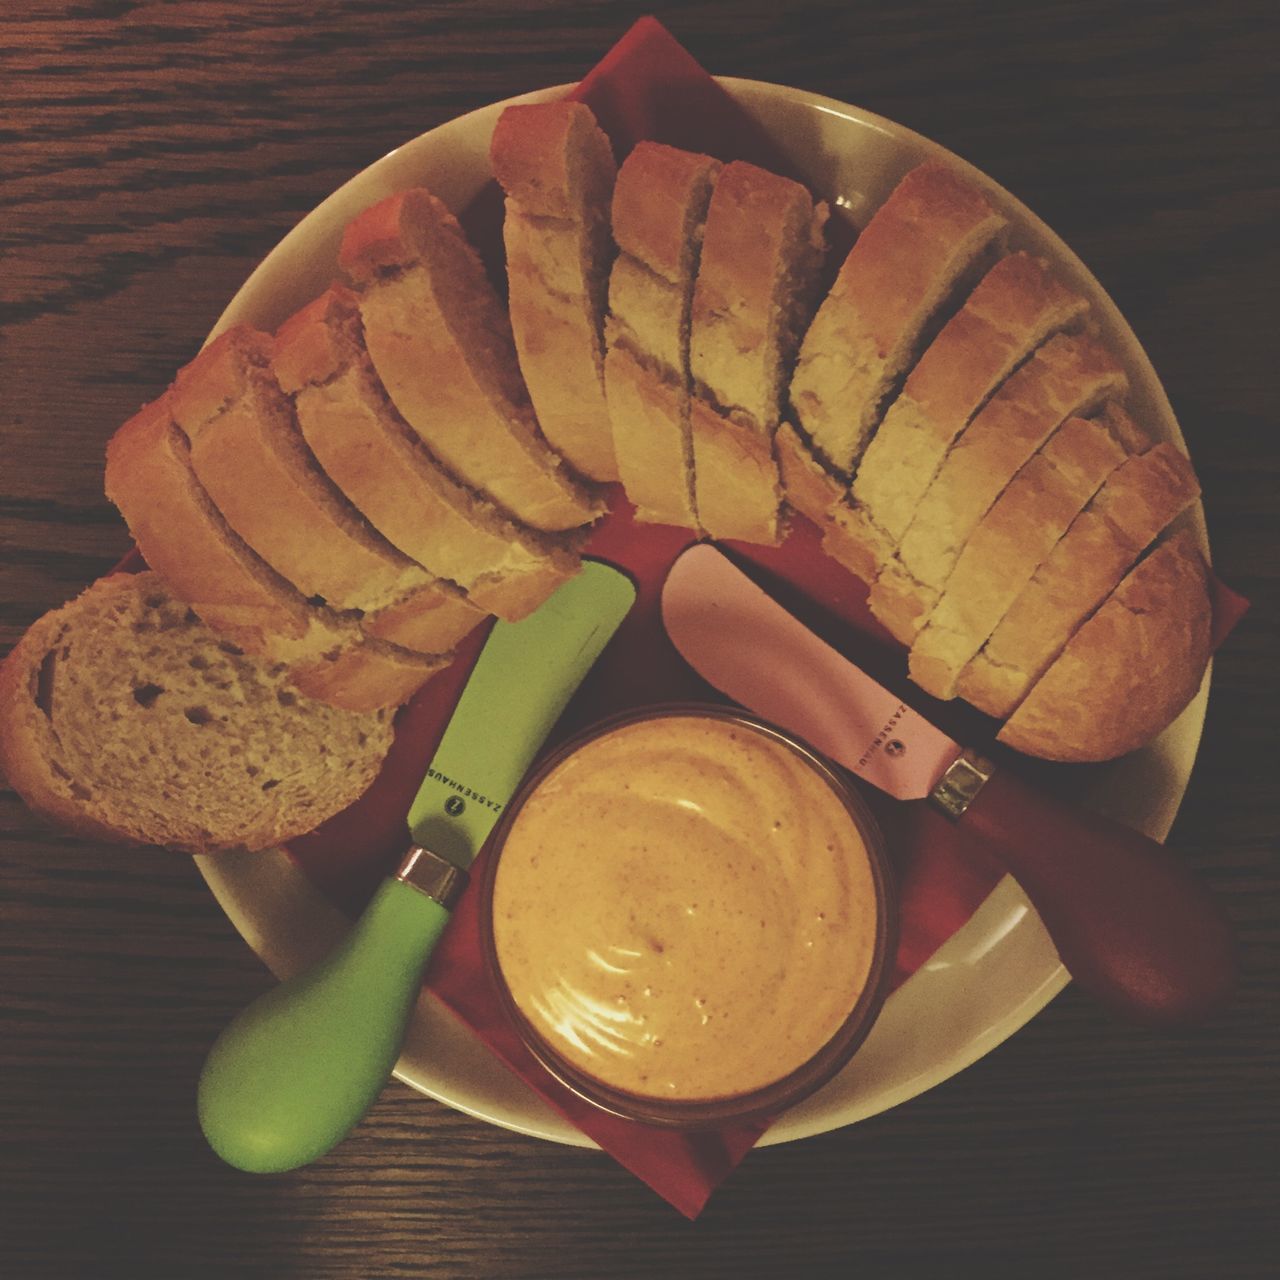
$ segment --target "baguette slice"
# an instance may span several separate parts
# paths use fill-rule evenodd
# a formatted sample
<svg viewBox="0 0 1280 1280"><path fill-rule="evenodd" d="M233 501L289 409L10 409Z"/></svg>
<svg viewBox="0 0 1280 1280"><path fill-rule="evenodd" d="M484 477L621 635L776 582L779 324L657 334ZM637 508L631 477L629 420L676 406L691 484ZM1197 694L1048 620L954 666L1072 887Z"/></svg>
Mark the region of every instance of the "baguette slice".
<svg viewBox="0 0 1280 1280"><path fill-rule="evenodd" d="M1068 419L1014 477L972 534L959 557L939 601L911 646L909 665L912 681L937 698L953 699L959 674L976 654L1027 583L1104 481L1126 459L1125 449L1108 428L1105 420Z"/></svg>
<svg viewBox="0 0 1280 1280"><path fill-rule="evenodd" d="M1068 416L1088 414L1111 396L1123 394L1128 383L1118 362L1100 343L1089 337L1060 334L1053 338L1007 380L951 448L919 506L893 560L886 563L870 592L869 601L875 616L903 643L910 644L934 607L959 556L974 529L1019 470Z"/></svg>
<svg viewBox="0 0 1280 1280"><path fill-rule="evenodd" d="M624 488L639 521L698 528L694 498L689 351L693 292L707 211L720 164L709 157L650 142L641 142L630 152L619 173L612 203L613 234L620 251L611 273L605 378L615 453Z"/></svg>
<svg viewBox="0 0 1280 1280"><path fill-rule="evenodd" d="M519 363L540 425L548 441L582 474L599 482L618 479L604 388L604 313L613 246L609 228L609 206L617 169L610 144L585 103L565 101L507 107L499 118L489 152L494 173L507 195L504 230L509 288L509 311Z"/></svg>
<svg viewBox="0 0 1280 1280"><path fill-rule="evenodd" d="M1047 759L1082 762L1110 760L1146 744L1172 722L1200 688L1210 653L1211 617L1206 564L1189 530L1166 539L1137 564L1089 620L1074 635L1000 731L999 740L1020 751Z"/></svg>
<svg viewBox="0 0 1280 1280"><path fill-rule="evenodd" d="M965 276L993 246L1007 222L977 190L940 162L926 162L908 173L862 231L804 337L789 395L798 423L823 462L843 475L851 474L876 428L883 402L911 362L928 324Z"/></svg>
<svg viewBox="0 0 1280 1280"><path fill-rule="evenodd" d="M872 583L910 526L911 519L951 446L980 409L1017 366L1053 334L1082 320L1088 302L1056 279L1042 262L1026 253L1015 253L998 261L921 356L864 452L851 485L852 507L842 504L833 517L842 528L843 563Z"/></svg>
<svg viewBox="0 0 1280 1280"><path fill-rule="evenodd" d="M365 633L423 652L437 654L451 649L486 616L452 584L437 580L380 536L322 473L299 431L291 403L269 370L271 340L267 335L239 325L210 343L177 375L170 398L172 416L189 441L195 476L233 531L305 597L322 599L334 608L360 611Z"/></svg>
<svg viewBox="0 0 1280 1280"><path fill-rule="evenodd" d="M775 435L774 448L784 495L790 507L807 517L824 533L824 550L836 559L834 545L828 545L828 538L837 537L843 524L840 519L848 504L848 484L822 463L813 449L791 422L783 422ZM855 555L848 567L861 574L859 557Z"/></svg>
<svg viewBox="0 0 1280 1280"><path fill-rule="evenodd" d="M0 770L33 809L74 830L105 840L159 844L197 854L225 848L262 849L304 833L353 802L373 780L393 740L389 713L344 713L290 691L281 668L243 655L170 593L157 573L109 576L34 623L0 667Z"/></svg>
<svg viewBox="0 0 1280 1280"><path fill-rule="evenodd" d="M708 211L692 306L690 364L695 393L691 414L696 506L701 527L712 536L775 545L780 539L780 479L772 443L781 418L783 392L822 261L825 206L816 207L804 186L742 162L733 162L719 174Z"/></svg>
<svg viewBox="0 0 1280 1280"><path fill-rule="evenodd" d="M511 622L526 616L580 569L577 554L562 540L524 528L503 517L491 504L450 477L394 409L374 372L364 344L357 297L338 284L286 322L277 333L272 358L272 370L285 391L292 395L302 434L326 474L386 539L431 572L458 583L475 605Z"/></svg>
<svg viewBox="0 0 1280 1280"><path fill-rule="evenodd" d="M228 526L194 476L187 439L171 420L169 392L124 423L108 444L105 483L107 496L121 511L141 553L174 594L186 601L200 618L241 649L287 667L289 681L306 694L349 710L368 711L401 704L449 660L448 655L427 656L366 636L351 618L311 604L262 560Z"/></svg>
<svg viewBox="0 0 1280 1280"><path fill-rule="evenodd" d="M576 482L540 434L517 363L510 324L477 254L444 204L422 188L391 196L363 212L346 227L340 254L341 267L357 282L366 342L376 371L398 412L449 470L526 525L545 531L563 531L593 521L603 510L599 499Z"/></svg>
<svg viewBox="0 0 1280 1280"><path fill-rule="evenodd" d="M957 685L960 696L989 714L1006 720L1084 621L1112 591L1148 545L1198 497L1199 487L1189 460L1173 446L1163 442L1126 460L1111 476L1022 590L981 650L962 671Z"/></svg>

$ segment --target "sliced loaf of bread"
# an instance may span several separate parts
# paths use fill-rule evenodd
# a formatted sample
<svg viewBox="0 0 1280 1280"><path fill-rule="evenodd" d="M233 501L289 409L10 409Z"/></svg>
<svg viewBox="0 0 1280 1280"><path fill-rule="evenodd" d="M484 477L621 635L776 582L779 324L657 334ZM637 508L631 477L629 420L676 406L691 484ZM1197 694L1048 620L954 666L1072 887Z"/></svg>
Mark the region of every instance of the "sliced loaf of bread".
<svg viewBox="0 0 1280 1280"><path fill-rule="evenodd" d="M188 440L173 422L168 392L120 427L108 444L105 483L107 497L119 508L142 555L175 595L189 604L200 618L241 649L287 667L289 681L310 696L350 710L367 711L400 704L446 663L447 658L423 655L365 635L352 618L312 604L262 560L232 531L192 473Z"/></svg>
<svg viewBox="0 0 1280 1280"><path fill-rule="evenodd" d="M1066 761L1099 761L1113 759L1147 743L1174 719L1199 689L1210 655L1211 612L1207 588L1207 566L1190 531L1179 532L1164 540L1132 569L1092 616L1076 631L1047 671L1034 684L997 736L1000 741L1038 757Z"/></svg>
<svg viewBox="0 0 1280 1280"><path fill-rule="evenodd" d="M610 276L606 366L606 392L619 475L639 521L698 528L694 502L693 455L689 421L691 381L689 351L693 291L707 210L720 164L710 157L644 141L632 150L619 171L612 202L613 235L620 251Z"/></svg>
<svg viewBox="0 0 1280 1280"><path fill-rule="evenodd" d="M507 196L503 231L509 284L509 312L520 365L541 429L549 442L582 474L599 482L618 479L604 389L604 318L610 266L614 255L609 216L616 166L611 145L585 103L564 101L510 106L500 115L490 146L491 165Z"/></svg>
<svg viewBox="0 0 1280 1280"><path fill-rule="evenodd" d="M799 336L808 319L822 259L826 206L816 206L804 186L742 162L733 162L718 175L708 211L692 306L690 364L694 387L691 426L695 472L695 500L700 526L711 536L774 544L780 540L780 479L772 443L782 415L782 401Z"/></svg>
<svg viewBox="0 0 1280 1280"><path fill-rule="evenodd" d="M454 584L435 578L383 538L322 472L299 430L291 401L281 390L270 370L271 338L247 327L236 327L211 342L177 375L169 401L174 419L189 441L195 476L234 532L305 597L320 599L336 609L358 611L366 634L435 655L449 651L486 616Z"/></svg>
<svg viewBox="0 0 1280 1280"><path fill-rule="evenodd" d="M430 192L417 188L391 196L363 212L346 228L340 254L341 266L357 283L367 348L379 377L400 414L451 472L523 523L546 532L576 528L595 519L603 509L598 497L579 484L541 435L517 363L510 322L475 252L452 213Z"/></svg>
<svg viewBox="0 0 1280 1280"><path fill-rule="evenodd" d="M971 534L1014 476L1067 417L1088 414L1112 396L1123 394L1128 384L1120 364L1102 344L1089 337L1060 334L1051 339L1005 382L950 449L913 517L893 560L886 562L868 598L876 616L900 642L910 644L937 601L956 562Z"/></svg>
<svg viewBox="0 0 1280 1280"><path fill-rule="evenodd" d="M966 276L991 252L1007 221L976 188L944 164L930 161L910 171L862 230L803 339L789 398L804 436L823 462L842 475L851 475L876 428L884 402L913 361L929 325Z"/></svg>
<svg viewBox="0 0 1280 1280"><path fill-rule="evenodd" d="M841 528L841 562L871 583L905 534L914 513L953 442L1012 371L1051 335L1080 321L1088 308L1085 299L1059 282L1042 261L1022 252L1001 259L986 275L921 356L870 441L853 477L850 506L843 506L832 515Z"/></svg>
<svg viewBox="0 0 1280 1280"><path fill-rule="evenodd" d="M1105 418L1090 420L1072 417L1061 425L1038 452L1019 471L978 524L958 558L938 602L911 645L909 668L912 681L937 698L954 698L959 674L982 646L1016 598L1105 480L1126 459L1125 449L1108 428Z"/></svg>
<svg viewBox="0 0 1280 1280"><path fill-rule="evenodd" d="M262 849L304 833L353 802L373 780L392 742L391 717L385 712L357 715L308 699L289 688L283 668L245 655L174 597L157 573L117 574L92 584L81 596L35 622L0 666L0 771L32 808L89 837L161 845L196 854L228 848Z"/></svg>
<svg viewBox="0 0 1280 1280"><path fill-rule="evenodd" d="M474 604L512 622L526 616L579 569L580 562L568 539L526 529L501 515L493 505L449 475L394 409L374 371L364 345L357 297L338 284L287 321L276 335L271 368L282 387L293 399L301 432L324 472L385 538L427 570L459 584Z"/></svg>
<svg viewBox="0 0 1280 1280"><path fill-rule="evenodd" d="M1018 595L980 651L961 672L957 686L960 696L989 714L1007 719L1082 623L1114 589L1145 548L1196 499L1200 490L1190 463L1172 444L1162 443L1132 456L1116 469Z"/></svg>

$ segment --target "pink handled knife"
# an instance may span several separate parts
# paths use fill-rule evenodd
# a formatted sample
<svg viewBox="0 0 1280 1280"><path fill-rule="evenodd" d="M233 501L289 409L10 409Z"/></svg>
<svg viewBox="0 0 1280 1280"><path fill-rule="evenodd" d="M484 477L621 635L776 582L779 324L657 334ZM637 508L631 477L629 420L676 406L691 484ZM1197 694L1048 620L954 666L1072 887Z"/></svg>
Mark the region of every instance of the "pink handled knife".
<svg viewBox="0 0 1280 1280"><path fill-rule="evenodd" d="M902 800L930 800L1016 879L1038 912L1074 981L1112 1009L1148 1022L1172 1024L1201 1019L1227 1003L1235 983L1234 945L1230 929L1207 889L1157 842L1123 826L1037 791L947 736L812 633L713 547L701 543L678 558L663 588L662 609L666 630L679 652L702 677L730 698L806 741L865 781Z"/></svg>

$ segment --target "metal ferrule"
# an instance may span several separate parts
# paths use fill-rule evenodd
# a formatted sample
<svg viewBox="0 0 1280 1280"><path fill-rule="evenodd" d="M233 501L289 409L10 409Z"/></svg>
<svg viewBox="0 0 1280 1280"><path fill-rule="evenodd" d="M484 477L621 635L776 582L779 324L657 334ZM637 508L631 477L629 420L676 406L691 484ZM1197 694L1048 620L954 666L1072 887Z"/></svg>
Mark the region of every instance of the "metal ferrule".
<svg viewBox="0 0 1280 1280"><path fill-rule="evenodd" d="M395 878L408 884L452 912L469 882L467 873L446 859L425 848L415 845L409 850L396 874Z"/></svg>
<svg viewBox="0 0 1280 1280"><path fill-rule="evenodd" d="M948 768L929 796L929 800L949 818L956 820L963 816L971 803L994 772L995 766L989 761L967 747Z"/></svg>

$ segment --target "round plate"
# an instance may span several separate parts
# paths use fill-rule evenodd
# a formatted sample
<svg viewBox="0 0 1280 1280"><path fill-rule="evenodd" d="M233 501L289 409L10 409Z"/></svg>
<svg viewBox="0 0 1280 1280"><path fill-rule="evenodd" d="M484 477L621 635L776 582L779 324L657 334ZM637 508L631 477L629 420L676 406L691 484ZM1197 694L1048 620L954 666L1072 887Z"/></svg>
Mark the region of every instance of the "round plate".
<svg viewBox="0 0 1280 1280"><path fill-rule="evenodd" d="M766 1144L795 1140L849 1124L900 1104L955 1074L1002 1042L1044 1007L1069 981L1040 922L1017 886L1006 878L962 930L890 998L871 1035L846 1070L816 1095L778 1119L762 1140ZM945 157L988 193L1012 218L1014 247L1032 249L1055 263L1062 276L1088 297L1105 337L1125 362L1132 384L1128 403L1139 421L1161 438L1184 444L1166 397L1138 341L1098 282L1052 231L998 185L936 144L875 115L817 95L753 81L725 78L719 81L792 156L811 189L862 224L909 168L929 157ZM392 152L340 188L290 232L249 278L209 336L242 321L270 330L325 289L334 277L342 228L359 210L400 189L423 184L459 210L489 181L488 144L503 101L451 121ZM430 995L422 995L396 1075L414 1088L466 1113L523 1133L575 1145L592 1145L505 1068ZM285 853L199 858L200 869L231 921L277 976L285 977L317 960L341 936L347 921L314 889ZM1099 772L1089 803L1161 840L1173 823L1193 765L1207 702L1208 674L1196 699L1153 745ZM510 101L539 101L563 95L562 85ZM1192 516L1207 554L1203 517L1198 507Z"/></svg>

